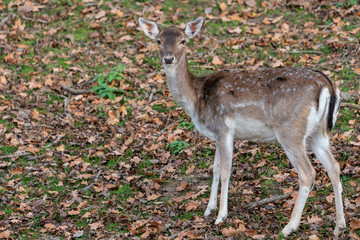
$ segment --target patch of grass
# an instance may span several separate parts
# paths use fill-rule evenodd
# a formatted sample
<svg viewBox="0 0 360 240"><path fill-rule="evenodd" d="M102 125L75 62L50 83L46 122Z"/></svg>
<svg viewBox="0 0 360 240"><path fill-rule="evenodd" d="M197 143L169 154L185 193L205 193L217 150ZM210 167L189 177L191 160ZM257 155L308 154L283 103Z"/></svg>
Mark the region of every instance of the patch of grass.
<svg viewBox="0 0 360 240"><path fill-rule="evenodd" d="M154 104L152 107L152 109L157 111L160 112L166 112L170 111L166 108L167 107L162 104Z"/></svg>
<svg viewBox="0 0 360 240"><path fill-rule="evenodd" d="M0 147L1 155L9 155L14 153L19 149L15 146L2 146Z"/></svg>
<svg viewBox="0 0 360 240"><path fill-rule="evenodd" d="M184 141L176 141L178 140L175 141L170 144L170 148L176 156L177 155L181 152L181 151L187 147L191 146L190 145L190 144Z"/></svg>
<svg viewBox="0 0 360 240"><path fill-rule="evenodd" d="M116 95L115 92L124 93L124 91L120 89L113 87L119 85L120 81L124 79L126 77L123 75L123 71L125 67L125 66L121 64L116 65L118 66L112 68L110 72L105 74L100 74L96 76L93 80L93 81L97 81L98 85L93 87L92 90L93 91L101 97L103 98L108 97L112 100L115 100Z"/></svg>

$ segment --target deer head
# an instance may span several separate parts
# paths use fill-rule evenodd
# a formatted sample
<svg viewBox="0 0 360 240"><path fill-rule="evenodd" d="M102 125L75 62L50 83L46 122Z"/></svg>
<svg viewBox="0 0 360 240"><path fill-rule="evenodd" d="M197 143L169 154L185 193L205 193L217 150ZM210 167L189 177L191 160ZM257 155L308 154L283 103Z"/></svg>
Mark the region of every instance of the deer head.
<svg viewBox="0 0 360 240"><path fill-rule="evenodd" d="M196 36L200 30L203 23L203 18L199 17L193 21L187 22L185 30L175 27L169 27L162 31L158 27L156 23L140 18L139 19L140 26L147 36L156 41L159 47L160 56L163 64L169 66L176 65L179 61L185 54L185 46L188 41L192 38Z"/></svg>

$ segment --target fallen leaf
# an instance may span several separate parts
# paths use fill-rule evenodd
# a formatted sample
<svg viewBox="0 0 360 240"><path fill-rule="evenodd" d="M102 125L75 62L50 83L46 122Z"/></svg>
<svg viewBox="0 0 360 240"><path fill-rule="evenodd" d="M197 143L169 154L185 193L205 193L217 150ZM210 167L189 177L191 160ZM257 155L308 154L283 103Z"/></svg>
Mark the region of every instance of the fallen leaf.
<svg viewBox="0 0 360 240"><path fill-rule="evenodd" d="M189 184L183 181L182 181L179 187L176 188L176 191L182 191L189 186Z"/></svg>
<svg viewBox="0 0 360 240"><path fill-rule="evenodd" d="M223 11L226 9L227 5L223 2L219 4L220 9Z"/></svg>
<svg viewBox="0 0 360 240"><path fill-rule="evenodd" d="M19 175L23 173L23 170L20 166L15 168L11 170L10 169L10 174L15 175Z"/></svg>
<svg viewBox="0 0 360 240"><path fill-rule="evenodd" d="M80 210L70 210L69 212L68 210L68 215L78 215L80 212Z"/></svg>
<svg viewBox="0 0 360 240"><path fill-rule="evenodd" d="M147 196L146 200L147 199L149 201L154 200L160 197L162 195L160 194L154 194Z"/></svg>
<svg viewBox="0 0 360 240"><path fill-rule="evenodd" d="M319 237L315 235L311 235L309 238L309 240L320 240L320 238Z"/></svg>
<svg viewBox="0 0 360 240"><path fill-rule="evenodd" d="M39 117L39 111L38 113L37 109L34 109L32 114L32 118L36 120L37 120L41 119Z"/></svg>
<svg viewBox="0 0 360 240"><path fill-rule="evenodd" d="M107 13L103 10L99 11L95 16L94 15L95 19L99 19L105 16L106 14Z"/></svg>
<svg viewBox="0 0 360 240"><path fill-rule="evenodd" d="M254 0L245 0L246 5L247 5L251 7L256 7L256 1Z"/></svg>
<svg viewBox="0 0 360 240"><path fill-rule="evenodd" d="M198 208L201 203L200 201L191 201L186 204L185 205L185 210L188 211L193 210Z"/></svg>
<svg viewBox="0 0 360 240"><path fill-rule="evenodd" d="M83 236L84 234L84 232L82 231L76 231L73 235L74 238L79 238Z"/></svg>
<svg viewBox="0 0 360 240"><path fill-rule="evenodd" d="M309 224L313 224L313 223L317 224L323 221L322 219L315 215L314 214L311 218L309 217L308 216L307 220Z"/></svg>
<svg viewBox="0 0 360 240"><path fill-rule="evenodd" d="M90 229L94 230L99 228L104 225L100 222L96 222L96 223L89 224L90 228Z"/></svg>
<svg viewBox="0 0 360 240"><path fill-rule="evenodd" d="M0 239L7 239L11 238L11 231L9 230L5 230L7 231L0 232Z"/></svg>
<svg viewBox="0 0 360 240"><path fill-rule="evenodd" d="M253 35L257 35L262 33L261 29L257 28L254 28L252 32Z"/></svg>
<svg viewBox="0 0 360 240"><path fill-rule="evenodd" d="M238 235L240 232L240 231L233 228L234 227L230 227L228 228L223 228L221 232L223 232L221 233L227 237L230 237Z"/></svg>
<svg viewBox="0 0 360 240"><path fill-rule="evenodd" d="M44 226L46 229L52 231L56 229L56 226L54 224L50 223L46 223Z"/></svg>
<svg viewBox="0 0 360 240"><path fill-rule="evenodd" d="M233 29L229 29L228 32L231 33L240 34L242 31L243 30L239 27L237 27Z"/></svg>
<svg viewBox="0 0 360 240"><path fill-rule="evenodd" d="M353 218L350 223L350 228L353 230L359 229L360 227L360 220Z"/></svg>
<svg viewBox="0 0 360 240"><path fill-rule="evenodd" d="M212 64L217 65L222 65L223 63L224 62L220 60L219 57L215 56L212 61Z"/></svg>

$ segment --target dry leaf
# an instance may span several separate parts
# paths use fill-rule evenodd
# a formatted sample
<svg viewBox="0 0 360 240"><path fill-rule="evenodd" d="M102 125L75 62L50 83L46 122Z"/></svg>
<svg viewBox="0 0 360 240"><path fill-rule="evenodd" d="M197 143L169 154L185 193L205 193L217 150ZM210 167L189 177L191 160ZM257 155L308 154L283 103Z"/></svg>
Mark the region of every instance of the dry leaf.
<svg viewBox="0 0 360 240"><path fill-rule="evenodd" d="M0 239L7 239L11 238L11 231L9 230L5 230L7 231L0 232Z"/></svg>
<svg viewBox="0 0 360 240"><path fill-rule="evenodd" d="M54 224L50 223L46 223L44 226L46 229L52 231L56 229L56 226Z"/></svg>
<svg viewBox="0 0 360 240"><path fill-rule="evenodd" d="M219 4L220 9L223 11L226 9L227 5L223 2Z"/></svg>
<svg viewBox="0 0 360 240"><path fill-rule="evenodd" d="M255 6L256 8L256 1L254 0L245 0L246 5L247 5L254 8Z"/></svg>
<svg viewBox="0 0 360 240"><path fill-rule="evenodd" d="M222 234L226 236L226 237L230 237L238 235L240 232L240 231L233 228L234 227L231 227L227 228L223 228L222 230Z"/></svg>
<svg viewBox="0 0 360 240"><path fill-rule="evenodd" d="M182 191L189 186L189 184L183 181L182 181L179 187L176 188L176 191Z"/></svg>
<svg viewBox="0 0 360 240"><path fill-rule="evenodd" d="M37 109L34 109L32 114L32 118L36 120L37 120L41 119L39 117L39 111L38 113Z"/></svg>
<svg viewBox="0 0 360 240"><path fill-rule="evenodd" d="M237 27L233 29L229 29L228 32L231 33L240 34L242 31L243 30L239 27Z"/></svg>
<svg viewBox="0 0 360 240"><path fill-rule="evenodd" d="M162 195L160 194L154 194L147 196L146 200L147 199L149 201L154 200L160 197Z"/></svg>
<svg viewBox="0 0 360 240"><path fill-rule="evenodd" d="M319 237L315 235L311 235L309 238L309 240L320 240L320 238Z"/></svg>
<svg viewBox="0 0 360 240"><path fill-rule="evenodd" d="M254 28L252 32L252 34L257 35L262 33L261 29L257 28Z"/></svg>
<svg viewBox="0 0 360 240"><path fill-rule="evenodd" d="M215 56L212 61L212 64L217 65L222 65L223 63L224 62L220 60L219 57Z"/></svg>
<svg viewBox="0 0 360 240"><path fill-rule="evenodd" d="M350 228L353 230L359 229L360 227L360 220L358 220L354 218L353 218L350 223Z"/></svg>
<svg viewBox="0 0 360 240"><path fill-rule="evenodd" d="M68 215L78 215L80 212L80 210L70 210L69 212L68 210Z"/></svg>
<svg viewBox="0 0 360 240"><path fill-rule="evenodd" d="M11 170L10 169L10 174L15 175L19 175L23 173L23 170L20 166L15 168Z"/></svg>
<svg viewBox="0 0 360 240"><path fill-rule="evenodd" d="M309 217L308 216L307 220L309 224L313 224L313 223L317 224L323 221L322 219L315 215L314 214L311 218Z"/></svg>
<svg viewBox="0 0 360 240"><path fill-rule="evenodd" d="M90 229L94 230L102 226L103 224L101 222L98 222L90 224L89 223Z"/></svg>
<svg viewBox="0 0 360 240"><path fill-rule="evenodd" d="M199 201L192 201L188 202L185 206L185 210L188 211L193 210L198 208L198 206L202 203Z"/></svg>
<svg viewBox="0 0 360 240"><path fill-rule="evenodd" d="M107 13L103 10L101 10L101 11L97 13L94 17L96 18L94 19L99 19L105 16L106 14Z"/></svg>

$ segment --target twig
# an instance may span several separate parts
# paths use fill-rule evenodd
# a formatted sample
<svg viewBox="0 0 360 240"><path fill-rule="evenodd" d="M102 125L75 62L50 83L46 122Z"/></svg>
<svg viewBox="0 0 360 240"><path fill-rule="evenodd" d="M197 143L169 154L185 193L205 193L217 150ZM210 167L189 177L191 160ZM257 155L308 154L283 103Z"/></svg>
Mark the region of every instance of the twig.
<svg viewBox="0 0 360 240"><path fill-rule="evenodd" d="M81 189L80 190L81 193L84 193L88 190L94 186L94 183L92 183L87 186Z"/></svg>
<svg viewBox="0 0 360 240"><path fill-rule="evenodd" d="M0 26L0 27L4 25L9 19L11 15L9 15L6 17L2 20L1 19Z"/></svg>
<svg viewBox="0 0 360 240"><path fill-rule="evenodd" d="M306 53L313 54L323 54L323 53L319 51L306 50L302 51L289 51L285 53L292 54L302 54Z"/></svg>
<svg viewBox="0 0 360 240"><path fill-rule="evenodd" d="M61 88L67 91L72 94L76 95L81 94L90 94L91 92L90 90L74 89L64 85L62 85Z"/></svg>
<svg viewBox="0 0 360 240"><path fill-rule="evenodd" d="M94 181L97 182L99 178L101 173L102 173L102 169L100 169L96 175Z"/></svg>
<svg viewBox="0 0 360 240"><path fill-rule="evenodd" d="M60 95L58 95L64 99L64 103L63 101L64 105L63 103L64 112L64 116L67 112L68 98L66 96Z"/></svg>
<svg viewBox="0 0 360 240"><path fill-rule="evenodd" d="M35 19L29 18L23 15L23 14L19 15L25 20L31 21L38 22L46 24L49 22L41 19Z"/></svg>
<svg viewBox="0 0 360 240"><path fill-rule="evenodd" d="M341 103L340 106L343 107L347 107L354 108L358 110L360 110L360 105L349 103Z"/></svg>
<svg viewBox="0 0 360 240"><path fill-rule="evenodd" d="M151 102L153 97L154 90L155 89L151 88L149 99L149 102Z"/></svg>
<svg viewBox="0 0 360 240"><path fill-rule="evenodd" d="M0 159L8 158L12 158L26 156L31 154L31 152L25 152L21 153L11 155L1 156L0 155Z"/></svg>
<svg viewBox="0 0 360 240"><path fill-rule="evenodd" d="M274 202L287 198L293 194L293 192L291 193L289 193L281 195L277 195L269 198L263 199L259 201L257 201L247 205L246 207L248 208L252 208L262 205L272 202Z"/></svg>
<svg viewBox="0 0 360 240"><path fill-rule="evenodd" d="M58 135L54 142L53 142L48 145L44 147L45 149L50 147L59 143L59 141L66 135L64 134L60 134L62 135Z"/></svg>

